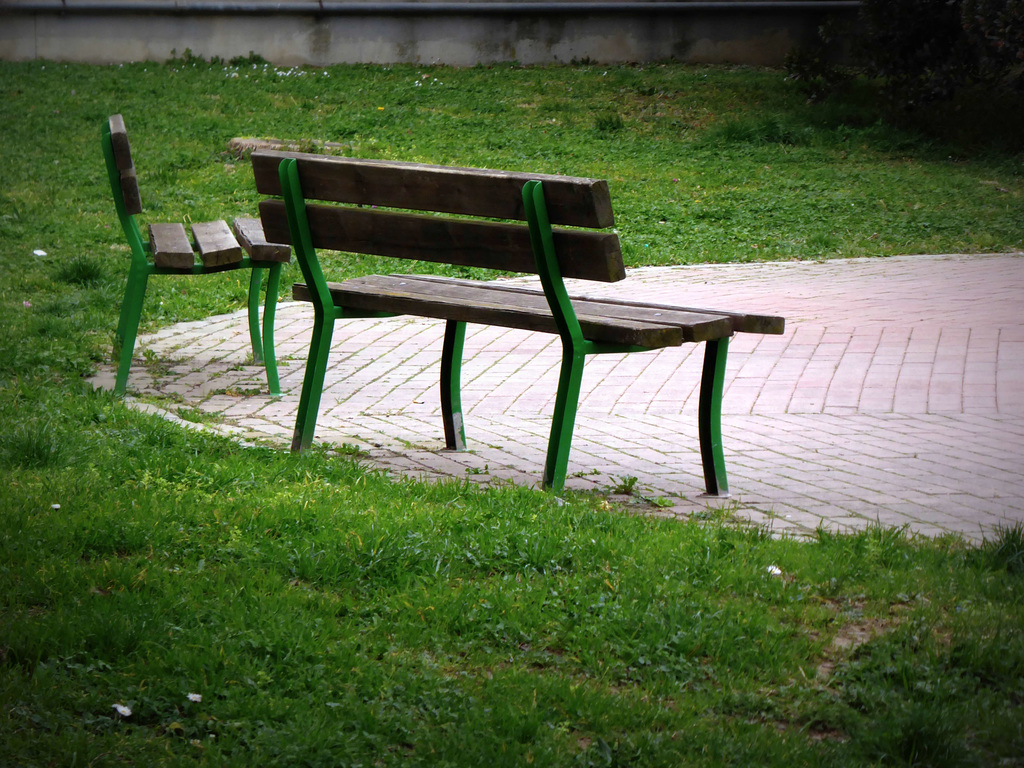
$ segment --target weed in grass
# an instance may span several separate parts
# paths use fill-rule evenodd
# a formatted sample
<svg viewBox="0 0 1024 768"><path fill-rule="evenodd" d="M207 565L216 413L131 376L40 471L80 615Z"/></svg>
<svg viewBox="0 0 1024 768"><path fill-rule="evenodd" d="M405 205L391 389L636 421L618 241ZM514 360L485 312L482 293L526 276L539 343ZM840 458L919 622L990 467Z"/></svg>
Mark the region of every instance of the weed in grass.
<svg viewBox="0 0 1024 768"><path fill-rule="evenodd" d="M5 466L39 470L60 466L70 456L66 438L49 419L34 419L8 426L0 437L0 459Z"/></svg>
<svg viewBox="0 0 1024 768"><path fill-rule="evenodd" d="M784 145L797 145L809 143L812 136L812 129L808 127L797 127L785 121L777 115L761 115L727 120L708 129L703 140L709 146L736 144L750 144L758 146L777 144Z"/></svg>
<svg viewBox="0 0 1024 768"><path fill-rule="evenodd" d="M98 285L104 277L104 271L101 263L89 256L77 256L61 264L56 271L56 279L67 284L90 287Z"/></svg>
<svg viewBox="0 0 1024 768"><path fill-rule="evenodd" d="M948 768L977 765L968 748L965 730L959 720L958 713L944 706L923 702L913 702L886 708L878 717L865 724L863 733L859 735L859 745L867 759L885 764L913 767Z"/></svg>
<svg viewBox="0 0 1024 768"><path fill-rule="evenodd" d="M694 520L719 525L734 525L739 524L740 520L738 513L739 506L735 501L724 505L715 507L708 505L704 509L693 512L689 517Z"/></svg>
<svg viewBox="0 0 1024 768"><path fill-rule="evenodd" d="M191 423L200 424L206 424L215 420L214 416L198 408L186 407L177 407L176 412L177 416L182 419Z"/></svg>
<svg viewBox="0 0 1024 768"><path fill-rule="evenodd" d="M1011 525L1001 525L997 528L993 539L986 539L981 548L981 555L995 568L1001 570L1005 569L1009 573L1015 575L1024 574L1024 524L1018 522Z"/></svg>
<svg viewBox="0 0 1024 768"><path fill-rule="evenodd" d="M625 476L620 478L616 484L612 486L611 491L613 494L632 495L636 489L638 481L638 478L634 476Z"/></svg>
<svg viewBox="0 0 1024 768"><path fill-rule="evenodd" d="M341 455L356 458L366 457L366 452L360 445L344 442L341 445L336 447L337 453Z"/></svg>
<svg viewBox="0 0 1024 768"><path fill-rule="evenodd" d="M237 68L262 66L270 63L260 55L250 51L248 57L239 56L233 57L229 62L231 66Z"/></svg>
<svg viewBox="0 0 1024 768"><path fill-rule="evenodd" d="M806 246L815 253L823 255L835 253L839 244L839 240L834 233L826 232L819 232L810 234L806 238Z"/></svg>
<svg viewBox="0 0 1024 768"><path fill-rule="evenodd" d="M612 133L620 131L626 126L621 115L614 112L604 112L595 116L594 121L594 126L598 133Z"/></svg>

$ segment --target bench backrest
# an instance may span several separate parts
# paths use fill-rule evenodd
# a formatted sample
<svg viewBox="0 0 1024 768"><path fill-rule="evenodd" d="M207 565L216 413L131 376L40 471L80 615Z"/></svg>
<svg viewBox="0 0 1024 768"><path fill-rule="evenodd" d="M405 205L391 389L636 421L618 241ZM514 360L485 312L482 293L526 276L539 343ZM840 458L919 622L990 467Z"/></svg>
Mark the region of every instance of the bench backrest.
<svg viewBox="0 0 1024 768"><path fill-rule="evenodd" d="M101 135L103 152L111 190L120 224L130 247L135 268L144 268L147 260L147 247L134 216L142 214L142 206L137 177L124 121L120 114L114 114L103 124Z"/></svg>
<svg viewBox="0 0 1024 768"><path fill-rule="evenodd" d="M251 155L258 193L281 196L279 165L285 158L296 158L312 243L316 248L527 273L538 272L526 217L522 195L526 181L542 181L548 217L551 224L594 229L608 228L614 223L607 183L602 180L313 155L301 153L261 150ZM624 279L625 271L618 237L615 233L555 228L554 245L562 277L580 278L610 282ZM291 243L285 203L281 200L262 200L259 207L266 238L272 242ZM426 215L409 210L449 215ZM499 223L480 219L513 220Z"/></svg>
<svg viewBox="0 0 1024 768"><path fill-rule="evenodd" d="M112 187L116 200L119 190L124 203L125 211L128 215L137 215L143 213L136 171L133 161L124 121L120 113L109 117L108 126L111 155L106 160L112 183L116 175L118 185Z"/></svg>

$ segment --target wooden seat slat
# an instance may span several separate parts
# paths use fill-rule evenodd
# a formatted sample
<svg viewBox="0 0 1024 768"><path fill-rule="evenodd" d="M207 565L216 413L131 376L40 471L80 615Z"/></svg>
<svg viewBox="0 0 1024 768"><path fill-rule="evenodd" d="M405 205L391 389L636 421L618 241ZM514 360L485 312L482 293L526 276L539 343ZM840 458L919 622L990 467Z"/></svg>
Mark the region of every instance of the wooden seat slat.
<svg viewBox="0 0 1024 768"><path fill-rule="evenodd" d="M691 312L668 312L646 311L641 307L622 306L599 299L571 297L574 310L582 323L584 318L591 320L604 319L610 323L621 322L625 328L630 324L643 328L665 326L676 328L681 332L678 343L704 341L713 338L725 338L733 334L733 321L725 314L707 310ZM486 296L488 301L541 310L550 314L550 309L543 291L525 287L425 275L403 275L381 276L377 275L359 279L383 288L396 282L401 283L407 291L414 291L432 297ZM611 341L605 337L587 337L599 341ZM629 343L643 345L638 341ZM659 343L654 346L665 346Z"/></svg>
<svg viewBox="0 0 1024 768"><path fill-rule="evenodd" d="M402 276L372 276L326 284L335 305L364 311L403 314L557 334L558 329L543 295L517 294L492 289L486 284L457 286L451 285L441 292L426 282L406 279ZM599 342L654 348L680 345L683 341L680 327L661 323L612 318L580 311L577 316L586 337ZM310 297L306 284L294 284L293 299L309 301Z"/></svg>
<svg viewBox="0 0 1024 768"><path fill-rule="evenodd" d="M178 223L149 224L150 244L154 265L161 268L172 269L191 270L195 262L194 253L183 224Z"/></svg>
<svg viewBox="0 0 1024 768"><path fill-rule="evenodd" d="M281 196L278 168L284 158L297 158L305 198L332 202L440 212L459 215L506 219L526 220L520 192L526 180L543 181L550 222L557 225L605 228L615 224L606 180L431 165L416 163L321 156L261 149L251 154L258 193Z"/></svg>
<svg viewBox="0 0 1024 768"><path fill-rule="evenodd" d="M739 330L744 321L744 316L708 309L687 309L580 296L571 296L573 306L578 316L591 315L623 320L670 325L682 329L682 342L698 342L716 338L724 338ZM400 276L407 280L415 280L428 284L423 290L441 294L453 285L480 285L478 281L463 280L427 275ZM492 291L531 297L531 301L540 305L547 306L543 291L533 288L496 283L487 283L487 288Z"/></svg>
<svg viewBox="0 0 1024 768"><path fill-rule="evenodd" d="M203 264L207 267L216 267L227 266L240 263L243 257L242 249L225 221L220 220L211 222L194 223L191 227L196 246Z"/></svg>
<svg viewBox="0 0 1024 768"><path fill-rule="evenodd" d="M499 223L307 203L306 210L313 244L316 248L516 272L537 273L527 225L512 223ZM554 236L563 276L608 282L624 279L625 273L618 238L615 234L561 229L555 231ZM290 243L291 239L283 200L265 200L258 203L266 237L272 241Z"/></svg>
<svg viewBox="0 0 1024 768"><path fill-rule="evenodd" d="M233 230L239 243L253 261L283 263L289 263L291 254L291 249L287 244L268 242L265 236L262 225L259 219L251 218L234 218L233 223Z"/></svg>
<svg viewBox="0 0 1024 768"><path fill-rule="evenodd" d="M573 296L574 305L578 306L580 302L590 302L600 305L603 311L611 313L627 312L630 314L614 314L617 316L651 320L659 318L666 322L674 323L677 321L686 324L690 316L722 316L730 318L733 332L769 334L780 334L784 332L785 322L784 318L779 316L744 313L705 308L687 307L604 297ZM415 279L433 282L443 285L452 282L474 282L432 275L415 275ZM536 289L520 286L496 283L493 288L514 292L524 292L535 293ZM686 341L698 341L705 340L694 338Z"/></svg>

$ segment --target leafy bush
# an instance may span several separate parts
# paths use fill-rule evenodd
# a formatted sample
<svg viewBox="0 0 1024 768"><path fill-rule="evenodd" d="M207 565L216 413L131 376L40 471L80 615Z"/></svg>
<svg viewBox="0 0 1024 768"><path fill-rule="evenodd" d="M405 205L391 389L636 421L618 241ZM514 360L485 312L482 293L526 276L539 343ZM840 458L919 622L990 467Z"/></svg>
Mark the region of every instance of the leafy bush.
<svg viewBox="0 0 1024 768"><path fill-rule="evenodd" d="M991 89L1024 92L1024 0L863 0L855 27L827 24L820 29L821 46L800 50L790 56L787 67L792 78L801 82L815 101L841 89L849 79L829 54L842 41L849 43L851 63L857 71L883 82L886 95L894 105L909 110L931 102L951 100L961 90L980 85Z"/></svg>
<svg viewBox="0 0 1024 768"><path fill-rule="evenodd" d="M855 48L855 55L869 76L884 78L891 96L909 108L920 102L950 98L968 69L971 56L968 43L960 24L960 2L943 0L868 0L861 5L861 20L864 31Z"/></svg>
<svg viewBox="0 0 1024 768"><path fill-rule="evenodd" d="M998 80L1019 91L1024 91L1024 0L963 0L961 15L962 26L976 53L979 70L985 79Z"/></svg>

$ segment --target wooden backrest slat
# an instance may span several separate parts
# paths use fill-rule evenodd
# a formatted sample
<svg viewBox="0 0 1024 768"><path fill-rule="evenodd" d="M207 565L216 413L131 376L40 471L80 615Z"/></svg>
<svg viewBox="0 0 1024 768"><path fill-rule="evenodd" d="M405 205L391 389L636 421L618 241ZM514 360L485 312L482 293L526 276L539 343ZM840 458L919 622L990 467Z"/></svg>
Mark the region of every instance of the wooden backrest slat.
<svg viewBox="0 0 1024 768"><path fill-rule="evenodd" d="M132 158L125 125L123 118L119 113L109 117L110 140L115 165L119 176L120 186L125 204L126 212L130 215L137 215L142 213L142 203L135 169Z"/></svg>
<svg viewBox="0 0 1024 768"><path fill-rule="evenodd" d="M549 218L552 224L596 228L611 227L614 221L607 182L602 180L550 175L449 167L415 163L369 160L267 150L260 150L251 154L257 190L266 195L281 195L278 167L283 158L297 158L305 199L332 202L438 212L459 215L506 219L526 220L520 192L527 180L542 180Z"/></svg>
<svg viewBox="0 0 1024 768"><path fill-rule="evenodd" d="M314 247L333 250L530 273L536 273L528 226L516 223L498 223L307 203L306 211ZM622 280L625 276L618 236L610 233L555 229L554 240L563 276L609 282ZM279 200L264 200L258 205L267 240L284 243L291 243L284 203Z"/></svg>
<svg viewBox="0 0 1024 768"><path fill-rule="evenodd" d="M126 212L130 215L138 215L142 213L142 205L136 172L134 168L120 172L120 185L125 204Z"/></svg>
<svg viewBox="0 0 1024 768"><path fill-rule="evenodd" d="M110 134L115 162L119 171L126 171L133 168L133 162L125 125L122 115L116 114L109 118Z"/></svg>

